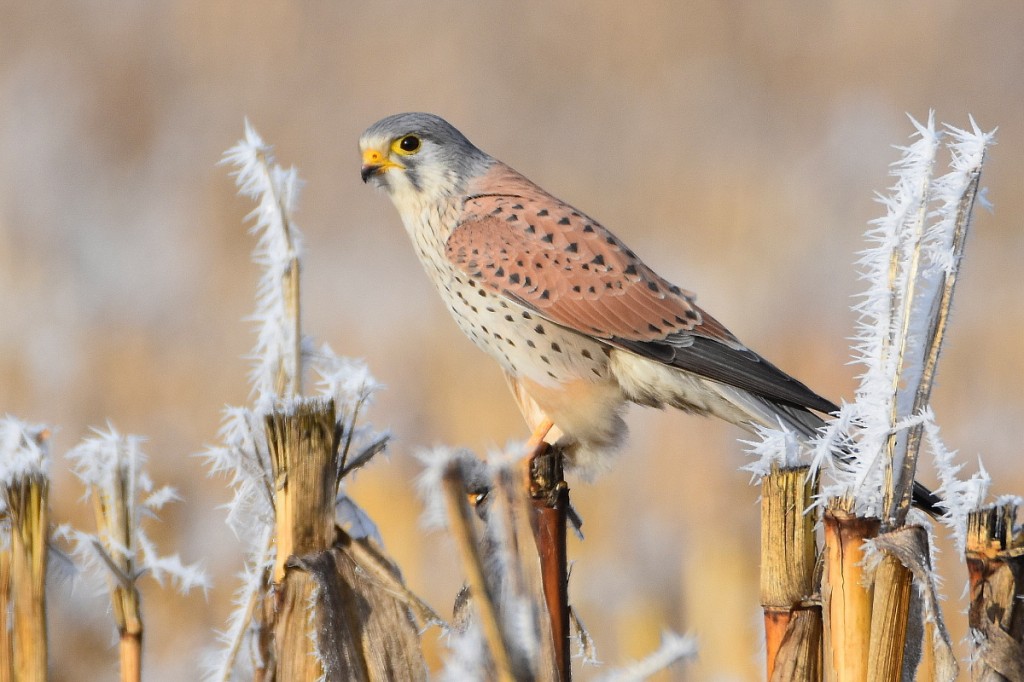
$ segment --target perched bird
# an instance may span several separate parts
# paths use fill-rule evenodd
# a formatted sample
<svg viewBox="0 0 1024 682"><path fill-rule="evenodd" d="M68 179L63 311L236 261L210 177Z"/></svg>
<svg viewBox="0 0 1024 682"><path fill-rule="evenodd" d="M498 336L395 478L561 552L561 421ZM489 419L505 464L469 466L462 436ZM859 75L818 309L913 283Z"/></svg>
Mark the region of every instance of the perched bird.
<svg viewBox="0 0 1024 682"><path fill-rule="evenodd" d="M626 430L621 414L626 403L660 407L668 404L684 411L715 416L750 430L757 425L788 428L809 437L837 407L754 352L696 304L694 295L659 276L607 228L481 150L445 120L427 113L405 113L387 117L370 126L360 137L362 179L384 189L396 207L423 266L463 333L499 363L535 438L564 445L570 462L589 470L600 464L603 454L621 444Z"/></svg>

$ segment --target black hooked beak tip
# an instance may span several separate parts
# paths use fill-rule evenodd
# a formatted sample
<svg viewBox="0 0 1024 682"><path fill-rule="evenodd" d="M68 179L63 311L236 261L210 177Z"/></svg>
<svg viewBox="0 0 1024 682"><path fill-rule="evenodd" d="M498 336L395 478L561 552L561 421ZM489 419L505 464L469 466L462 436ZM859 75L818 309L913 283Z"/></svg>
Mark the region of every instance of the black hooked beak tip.
<svg viewBox="0 0 1024 682"><path fill-rule="evenodd" d="M368 182L370 178L380 173L382 169L382 165L367 164L361 166L361 170L360 172L361 178L364 183Z"/></svg>

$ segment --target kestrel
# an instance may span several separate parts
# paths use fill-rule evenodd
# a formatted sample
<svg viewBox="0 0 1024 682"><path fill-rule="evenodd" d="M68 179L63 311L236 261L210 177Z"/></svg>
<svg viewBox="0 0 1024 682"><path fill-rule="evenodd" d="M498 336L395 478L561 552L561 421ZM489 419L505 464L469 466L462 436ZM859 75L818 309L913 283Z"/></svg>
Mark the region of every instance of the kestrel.
<svg viewBox="0 0 1024 682"><path fill-rule="evenodd" d="M623 440L626 429L621 413L628 402L657 407L669 405L688 412L713 415L744 428L783 426L809 437L837 407L754 352L696 304L694 295L659 276L614 234L585 213L565 203L477 147L445 120L427 113L405 113L383 118L361 135L362 179L385 190L397 209L422 264L463 333L501 365L516 400L535 436L564 446L571 463L590 469Z"/></svg>

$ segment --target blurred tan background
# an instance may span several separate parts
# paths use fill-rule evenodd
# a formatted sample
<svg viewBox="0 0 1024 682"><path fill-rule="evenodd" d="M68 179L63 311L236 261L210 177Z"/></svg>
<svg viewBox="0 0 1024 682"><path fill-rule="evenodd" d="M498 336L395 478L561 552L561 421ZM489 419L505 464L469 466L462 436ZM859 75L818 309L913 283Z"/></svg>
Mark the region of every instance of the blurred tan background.
<svg viewBox="0 0 1024 682"><path fill-rule="evenodd" d="M980 453L999 493L1024 493L1020 433L1024 419L1024 303L1021 282L1024 145L1024 3L998 2L518 2L20 2L0 0L0 411L55 425L54 519L92 527L62 454L108 417L122 431L145 435L153 478L176 486L184 498L149 528L164 550L204 564L216 582L211 594L181 597L148 583L145 598L148 680L194 680L198 661L226 620L242 556L219 508L230 496L194 454L215 441L222 406L246 403L255 271L244 216L251 210L217 160L240 137L245 116L307 182L298 219L306 238L304 309L306 331L346 355L366 358L385 389L369 416L396 435L390 454L358 477L352 493L373 514L411 586L446 613L459 583L449 541L419 528L415 451L439 443L485 449L527 436L496 367L460 335L426 283L389 201L359 182L356 139L367 124L399 110L427 110L446 116L479 145L609 225L666 277L698 293L700 302L750 345L834 400L852 397L857 369L848 365L852 296L862 288L852 265L867 221L882 214L872 195L891 184L887 169L912 129L904 113L967 126L968 114L1000 133L983 178L996 212L978 211L934 402L946 439L973 468ZM572 544L572 598L607 665L653 650L664 627L700 636L701 659L675 676L695 680L748 680L761 676L757 594L757 492L737 468L747 460L732 428L675 413L631 412L632 438L612 472L593 485L574 484L573 501L585 520L586 541ZM105 600L88 585L54 588L52 666L55 680L113 679L117 657ZM960 622L962 570L947 547L947 617Z"/></svg>

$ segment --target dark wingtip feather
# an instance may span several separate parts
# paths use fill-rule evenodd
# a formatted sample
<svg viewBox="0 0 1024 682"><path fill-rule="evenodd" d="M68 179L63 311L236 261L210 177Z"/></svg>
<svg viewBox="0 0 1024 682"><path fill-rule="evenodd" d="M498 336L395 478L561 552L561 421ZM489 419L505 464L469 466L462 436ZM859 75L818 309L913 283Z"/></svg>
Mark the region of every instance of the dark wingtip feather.
<svg viewBox="0 0 1024 682"><path fill-rule="evenodd" d="M638 341L626 339L611 339L612 343L643 356L716 381L745 390L769 400L809 409L828 414L838 411L838 406L819 395L754 352L742 346L734 347L716 340L692 334L678 334L659 341Z"/></svg>

